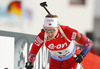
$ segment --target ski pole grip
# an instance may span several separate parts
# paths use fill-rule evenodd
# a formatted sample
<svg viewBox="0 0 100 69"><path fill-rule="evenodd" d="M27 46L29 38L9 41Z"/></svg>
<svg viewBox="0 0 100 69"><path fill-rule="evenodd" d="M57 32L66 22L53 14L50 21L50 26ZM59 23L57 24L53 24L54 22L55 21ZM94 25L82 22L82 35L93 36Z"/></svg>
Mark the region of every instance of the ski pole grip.
<svg viewBox="0 0 100 69"><path fill-rule="evenodd" d="M43 2L39 4L42 6L43 7L47 6L46 2Z"/></svg>
<svg viewBox="0 0 100 69"><path fill-rule="evenodd" d="M42 2L41 4L40 2L40 6L41 6L46 10L48 14L51 14L46 7L47 6L46 2Z"/></svg>

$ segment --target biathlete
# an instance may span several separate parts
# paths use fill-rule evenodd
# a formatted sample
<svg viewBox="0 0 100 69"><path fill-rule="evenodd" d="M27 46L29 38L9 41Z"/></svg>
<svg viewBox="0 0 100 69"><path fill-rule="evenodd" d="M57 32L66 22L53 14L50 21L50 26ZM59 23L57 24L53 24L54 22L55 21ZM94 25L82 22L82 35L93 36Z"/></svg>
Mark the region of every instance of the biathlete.
<svg viewBox="0 0 100 69"><path fill-rule="evenodd" d="M93 42L88 38L81 33L74 29L68 26L60 25L58 22L58 16L56 15L48 14L45 18L43 28L40 33L39 33L35 39L35 41L33 43L31 50L29 54L28 61L26 64L26 68L29 69L33 68L33 65L37 54L39 50L42 46L46 46L46 47L50 52L51 53L50 64L49 69L80 69L80 67L79 63L81 63L82 62L84 58L88 53L91 49L93 45ZM80 54L77 49L77 48L74 43L74 41L75 41L80 44L83 45L84 48L83 49ZM76 57L72 56L75 55L76 55Z"/></svg>

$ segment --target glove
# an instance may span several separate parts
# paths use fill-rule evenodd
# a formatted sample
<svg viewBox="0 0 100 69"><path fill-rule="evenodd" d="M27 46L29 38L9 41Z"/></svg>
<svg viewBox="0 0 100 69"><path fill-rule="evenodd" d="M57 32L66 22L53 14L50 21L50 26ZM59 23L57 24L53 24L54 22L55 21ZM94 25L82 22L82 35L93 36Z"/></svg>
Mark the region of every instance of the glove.
<svg viewBox="0 0 100 69"><path fill-rule="evenodd" d="M26 62L26 66L25 64L26 69L32 69L33 67L33 63L29 62Z"/></svg>
<svg viewBox="0 0 100 69"><path fill-rule="evenodd" d="M81 63L82 62L84 57L85 57L85 54L81 52L81 53L77 55L78 56L74 58L77 63Z"/></svg>

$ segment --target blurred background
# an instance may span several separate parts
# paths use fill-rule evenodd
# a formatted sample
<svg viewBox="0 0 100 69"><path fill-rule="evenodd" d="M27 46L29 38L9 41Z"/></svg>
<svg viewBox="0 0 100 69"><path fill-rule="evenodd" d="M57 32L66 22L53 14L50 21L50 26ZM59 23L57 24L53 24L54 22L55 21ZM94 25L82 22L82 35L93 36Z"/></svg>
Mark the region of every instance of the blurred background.
<svg viewBox="0 0 100 69"><path fill-rule="evenodd" d="M47 13L39 4L42 2L46 1L48 5L48 7L47 7L50 12L55 15L58 15L60 24L69 26L77 30L85 35L89 38L94 42L94 45L92 49L88 54L82 63L84 68L85 69L100 69L99 67L100 63L99 60L100 62L100 0L58 0L60 1L56 0L0 0L0 69L25 69L24 66L25 66L25 62L27 62L27 57L30 50L33 42L36 36L41 30L43 28L44 18L47 14ZM37 56L35 63L35 69L48 69L49 65L49 61L48 58L50 58L48 50L47 50L44 45L40 50Z"/></svg>

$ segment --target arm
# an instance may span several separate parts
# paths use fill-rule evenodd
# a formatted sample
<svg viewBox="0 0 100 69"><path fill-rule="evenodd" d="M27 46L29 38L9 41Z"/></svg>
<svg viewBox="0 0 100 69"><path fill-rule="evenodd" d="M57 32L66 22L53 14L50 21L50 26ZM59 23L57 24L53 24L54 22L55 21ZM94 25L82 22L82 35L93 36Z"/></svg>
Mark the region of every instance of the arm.
<svg viewBox="0 0 100 69"><path fill-rule="evenodd" d="M31 49L29 53L28 60L28 62L27 62L25 67L28 69L32 69L33 68L33 64L36 58L36 56L39 50L43 44L44 42L44 32L42 30L41 33L39 33L35 39L35 41L34 41Z"/></svg>
<svg viewBox="0 0 100 69"><path fill-rule="evenodd" d="M76 62L80 63L87 54L91 49L93 45L93 42L85 36L77 31L77 30L71 28L67 26L63 26L62 28L64 31L64 32L68 38L68 39L73 40L74 40L78 43L84 46L84 48L80 54L78 54L76 58L75 57Z"/></svg>
<svg viewBox="0 0 100 69"><path fill-rule="evenodd" d="M28 57L28 61L34 63L36 56L39 50L43 44L43 41L40 36L37 36L34 42L33 43L31 50Z"/></svg>
<svg viewBox="0 0 100 69"><path fill-rule="evenodd" d="M77 61L79 64L88 53L91 49L93 45L93 42L88 38L82 34L80 33L79 32L75 40L76 42L84 46L84 47L81 53L77 55L76 63Z"/></svg>
<svg viewBox="0 0 100 69"><path fill-rule="evenodd" d="M93 45L93 42L88 38L82 34L80 33L79 32L75 40L75 41L84 46L84 50L83 48L82 53L84 53L86 56L88 53L91 49Z"/></svg>
<svg viewBox="0 0 100 69"><path fill-rule="evenodd" d="M28 61L34 63L35 59L36 56L39 50L43 44L44 42L44 32L42 30L42 32L38 34L38 35L35 39L35 41L34 41L31 49L28 57Z"/></svg>

